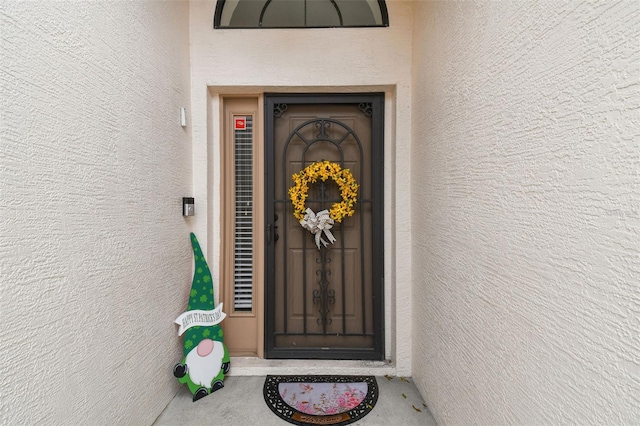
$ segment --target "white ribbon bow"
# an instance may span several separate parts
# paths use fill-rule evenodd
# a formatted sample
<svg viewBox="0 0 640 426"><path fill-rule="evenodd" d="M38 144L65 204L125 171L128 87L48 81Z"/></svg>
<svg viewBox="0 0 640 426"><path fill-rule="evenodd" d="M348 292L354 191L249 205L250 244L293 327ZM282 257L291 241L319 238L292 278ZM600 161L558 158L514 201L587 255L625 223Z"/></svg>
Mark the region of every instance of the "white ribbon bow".
<svg viewBox="0 0 640 426"><path fill-rule="evenodd" d="M306 208L306 213L303 219L299 222L303 228L308 230L315 235L315 241L319 250L321 242L325 247L330 243L334 243L336 239L330 231L335 221L330 217L328 209L323 210L315 214L310 208ZM322 237L323 231L329 242L325 241Z"/></svg>

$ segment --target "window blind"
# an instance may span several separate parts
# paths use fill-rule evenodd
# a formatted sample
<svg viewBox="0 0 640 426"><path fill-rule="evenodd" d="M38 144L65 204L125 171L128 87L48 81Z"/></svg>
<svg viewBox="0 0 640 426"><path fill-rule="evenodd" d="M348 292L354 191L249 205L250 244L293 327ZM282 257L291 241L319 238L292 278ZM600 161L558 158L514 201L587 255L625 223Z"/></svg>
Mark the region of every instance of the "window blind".
<svg viewBox="0 0 640 426"><path fill-rule="evenodd" d="M235 219L234 272L234 311L251 311L253 302L253 121L251 116L234 116L235 175ZM244 125L238 126L238 122L242 123L244 117Z"/></svg>

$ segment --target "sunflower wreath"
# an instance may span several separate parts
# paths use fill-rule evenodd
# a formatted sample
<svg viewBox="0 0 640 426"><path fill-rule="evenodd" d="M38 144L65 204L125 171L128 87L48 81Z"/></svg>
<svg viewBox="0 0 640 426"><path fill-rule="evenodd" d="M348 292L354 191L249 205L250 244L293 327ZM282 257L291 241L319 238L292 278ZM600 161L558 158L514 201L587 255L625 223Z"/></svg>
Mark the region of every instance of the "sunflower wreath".
<svg viewBox="0 0 640 426"><path fill-rule="evenodd" d="M346 217L352 216L355 212L354 206L357 200L357 193L359 187L349 169L344 169L337 163L326 161L312 163L308 166L299 172L292 175L294 184L289 190L289 195L293 205L293 214L300 222L305 218L306 210L305 203L308 196L309 185L320 180L325 181L330 178L335 181L340 190L342 201L334 203L329 212L330 218L337 222L341 222Z"/></svg>

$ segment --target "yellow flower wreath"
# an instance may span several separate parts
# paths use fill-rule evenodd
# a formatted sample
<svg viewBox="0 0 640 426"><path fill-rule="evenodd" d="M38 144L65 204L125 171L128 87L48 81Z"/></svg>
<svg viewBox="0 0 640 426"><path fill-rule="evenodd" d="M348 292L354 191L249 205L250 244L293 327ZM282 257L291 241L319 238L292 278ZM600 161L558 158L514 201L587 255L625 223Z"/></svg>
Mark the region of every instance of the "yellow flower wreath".
<svg viewBox="0 0 640 426"><path fill-rule="evenodd" d="M289 195L293 205L294 210L293 214L299 220L303 220L306 212L305 202L308 196L309 184L314 183L319 179L325 181L329 178L333 179L339 187L342 199L341 202L333 204L330 210L330 216L335 222L340 222L346 217L350 217L355 213L354 206L357 200L357 192L359 187L349 169L342 169L339 164L327 161L313 163L308 166L299 172L292 175L294 185L288 189Z"/></svg>

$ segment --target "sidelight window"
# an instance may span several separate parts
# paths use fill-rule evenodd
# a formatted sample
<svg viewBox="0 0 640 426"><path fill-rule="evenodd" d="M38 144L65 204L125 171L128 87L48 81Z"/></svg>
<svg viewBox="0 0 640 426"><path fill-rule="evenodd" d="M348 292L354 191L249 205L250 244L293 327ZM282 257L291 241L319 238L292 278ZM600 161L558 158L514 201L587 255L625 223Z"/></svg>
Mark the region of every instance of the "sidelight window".
<svg viewBox="0 0 640 426"><path fill-rule="evenodd" d="M234 116L234 148L235 178L235 236L234 259L234 311L252 311L253 289L253 120L251 116Z"/></svg>

